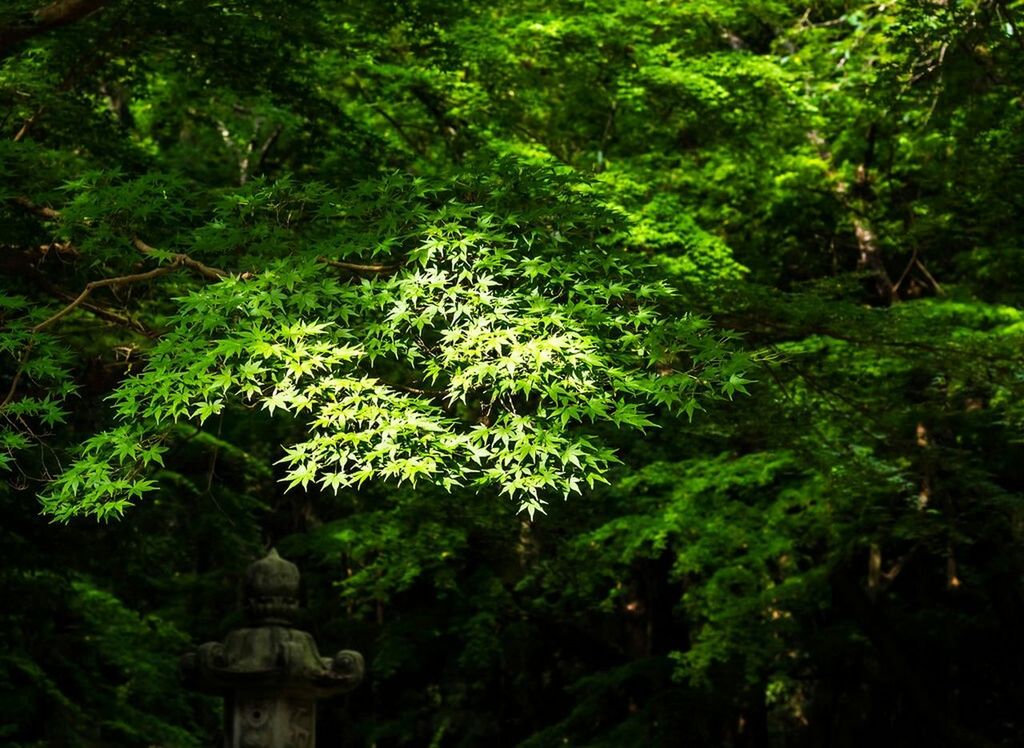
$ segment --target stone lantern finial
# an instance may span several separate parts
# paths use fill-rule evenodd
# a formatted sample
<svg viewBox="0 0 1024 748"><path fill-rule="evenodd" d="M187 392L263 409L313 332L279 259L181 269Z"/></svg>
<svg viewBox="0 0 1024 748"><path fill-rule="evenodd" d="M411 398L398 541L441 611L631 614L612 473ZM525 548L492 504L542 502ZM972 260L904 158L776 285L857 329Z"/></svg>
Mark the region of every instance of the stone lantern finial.
<svg viewBox="0 0 1024 748"><path fill-rule="evenodd" d="M296 565L280 557L276 548L272 548L266 556L250 565L245 574L244 589L247 612L251 622L264 625L275 623L287 624L293 622L299 609L300 575Z"/></svg>
<svg viewBox="0 0 1024 748"><path fill-rule="evenodd" d="M342 649L334 658L321 657L310 633L292 627L299 610L300 575L296 566L271 549L266 556L250 565L245 574L244 589L249 626L231 631L222 642L208 642L182 658L182 672L188 687L225 696L225 748L313 748L315 735L315 700L350 691L362 680L364 669L363 657L357 652Z"/></svg>

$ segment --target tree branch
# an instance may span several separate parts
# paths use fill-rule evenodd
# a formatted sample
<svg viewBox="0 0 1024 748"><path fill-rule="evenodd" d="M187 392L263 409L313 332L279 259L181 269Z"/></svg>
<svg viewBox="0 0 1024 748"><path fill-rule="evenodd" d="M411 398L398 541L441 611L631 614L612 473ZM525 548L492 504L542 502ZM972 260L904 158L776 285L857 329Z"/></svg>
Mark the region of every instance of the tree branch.
<svg viewBox="0 0 1024 748"><path fill-rule="evenodd" d="M106 307L80 301L79 307L89 312L99 318L117 325L134 331L151 338L159 334L144 325L140 322ZM63 291L47 281L40 273L34 272L35 280L39 286L49 294L66 302L73 302L76 297Z"/></svg>
<svg viewBox="0 0 1024 748"><path fill-rule="evenodd" d="M941 285L927 269L919 258L915 258L915 263L919 270L924 274L926 278L932 285L935 291L939 295L944 295L944 291Z"/></svg>
<svg viewBox="0 0 1024 748"><path fill-rule="evenodd" d="M177 253L173 255L175 264L187 267L197 272L204 277L210 280L219 280L228 276L228 273L220 269L209 266L183 253ZM144 254L151 254L157 250L137 237L132 238L133 245Z"/></svg>
<svg viewBox="0 0 1024 748"><path fill-rule="evenodd" d="M172 255L175 263L192 269L208 280L213 281L218 281L223 278L227 278L227 274L218 267L212 267L181 252ZM12 198L12 202L39 216L48 220L57 220L60 216L60 211L43 205L37 205L27 198L23 197ZM137 237L132 237L132 246L143 254L152 254L158 250L147 244Z"/></svg>
<svg viewBox="0 0 1024 748"><path fill-rule="evenodd" d="M401 265L375 264L361 264L335 260L322 256L317 259L331 266L355 272L378 273L392 272L398 269Z"/></svg>
<svg viewBox="0 0 1024 748"><path fill-rule="evenodd" d="M283 130L283 125L277 124L263 143L260 148L258 154L258 160L254 166L253 171L258 170L262 171L268 154L280 136Z"/></svg>
<svg viewBox="0 0 1024 748"><path fill-rule="evenodd" d="M60 218L60 212L52 208L38 205L28 198L21 196L17 196L11 199L16 204L28 211L42 218L49 220L56 220Z"/></svg>
<svg viewBox="0 0 1024 748"><path fill-rule="evenodd" d="M181 267L187 267L212 280L219 280L227 275L223 271L207 266L183 254L177 254L171 263L145 272L120 276L89 282L78 296L55 314L31 328L31 332L38 332L52 325L83 304L93 291L99 288L123 285L150 280L170 273ZM136 238L134 242L136 247L145 253L154 252L153 248ZM94 311L102 308L96 307Z"/></svg>
<svg viewBox="0 0 1024 748"><path fill-rule="evenodd" d="M385 382L387 386L406 392L423 396L434 397L440 397L449 394L444 390L421 388L400 384L389 382Z"/></svg>
<svg viewBox="0 0 1024 748"><path fill-rule="evenodd" d="M84 302L91 294L95 290L99 288L122 285L150 280L172 272L182 264L178 259L170 264L146 272L115 277L89 282L78 296L55 314L31 328L31 333L39 332L57 322Z"/></svg>
<svg viewBox="0 0 1024 748"><path fill-rule="evenodd" d="M219 280L228 276L227 272L218 268L209 266L195 259L184 253L176 253L171 256L176 264L190 268L209 280ZM13 202L28 211L42 218L49 220L58 220L61 216L61 212L53 208L38 205L26 197L18 196L11 199ZM156 249L137 237L132 237L132 245L141 252L148 255L155 253ZM65 245L65 251L73 250L72 245Z"/></svg>
<svg viewBox="0 0 1024 748"><path fill-rule="evenodd" d="M9 389L4 398L0 403L0 410L6 407L12 400L16 392L35 341L29 340L19 360L19 364Z"/></svg>
<svg viewBox="0 0 1024 748"><path fill-rule="evenodd" d="M109 0L54 0L48 4L34 11L26 23L16 23L0 29L0 59L11 55L16 45L34 37L76 22L99 10L109 2Z"/></svg>

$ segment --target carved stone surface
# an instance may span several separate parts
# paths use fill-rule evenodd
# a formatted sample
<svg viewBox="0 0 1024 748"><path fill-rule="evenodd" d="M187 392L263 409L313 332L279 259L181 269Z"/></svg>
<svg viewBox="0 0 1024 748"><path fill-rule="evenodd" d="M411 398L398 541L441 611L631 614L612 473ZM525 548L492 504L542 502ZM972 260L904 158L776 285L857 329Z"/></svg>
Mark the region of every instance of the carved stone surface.
<svg viewBox="0 0 1024 748"><path fill-rule="evenodd" d="M234 740L225 744L241 748L313 748L315 744L315 701L281 698L263 693L241 693L235 701L231 716L230 734Z"/></svg>
<svg viewBox="0 0 1024 748"><path fill-rule="evenodd" d="M313 638L308 632L292 627L299 608L300 577L297 567L271 550L266 557L250 565L245 578L246 608L250 626L230 631L222 642L208 642L182 658L182 674L187 686L194 689L223 695L225 699L225 748L313 748L315 740L315 700L353 690L362 679L365 670L362 656L357 652L342 649L334 658L321 657Z"/></svg>

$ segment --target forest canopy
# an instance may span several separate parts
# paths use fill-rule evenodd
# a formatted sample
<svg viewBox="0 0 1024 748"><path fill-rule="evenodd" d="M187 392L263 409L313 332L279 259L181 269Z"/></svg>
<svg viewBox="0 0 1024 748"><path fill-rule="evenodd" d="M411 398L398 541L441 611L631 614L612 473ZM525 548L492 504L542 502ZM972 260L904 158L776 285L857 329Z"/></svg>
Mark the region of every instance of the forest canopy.
<svg viewBox="0 0 1024 748"><path fill-rule="evenodd" d="M367 683L320 714L323 746L671 746L1018 745L1023 739L1024 505L1024 3L1008 0L900 0L886 3L693 0L418 1L12 0L0 8L0 582L8 602L0 612L0 739L19 746L200 746L216 741L219 705L181 689L175 663L190 642L217 638L236 621L236 590L245 565L273 545L303 566L310 624L319 639L360 649L367 657Z"/></svg>

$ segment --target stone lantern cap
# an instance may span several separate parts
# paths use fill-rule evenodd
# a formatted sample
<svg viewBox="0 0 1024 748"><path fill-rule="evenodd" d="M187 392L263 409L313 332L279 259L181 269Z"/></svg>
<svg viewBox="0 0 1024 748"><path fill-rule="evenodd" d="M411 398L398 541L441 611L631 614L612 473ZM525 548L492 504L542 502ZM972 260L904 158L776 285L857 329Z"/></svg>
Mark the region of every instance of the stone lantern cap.
<svg viewBox="0 0 1024 748"><path fill-rule="evenodd" d="M250 565L245 575L244 589L249 626L230 631L222 642L208 642L182 658L181 669L187 686L205 692L223 694L239 691L258 691L311 699L322 698L352 690L362 679L364 671L363 657L357 652L342 649L334 658L321 657L313 638L308 632L292 627L299 605L300 576L297 567L272 549L266 556Z"/></svg>
<svg viewBox="0 0 1024 748"><path fill-rule="evenodd" d="M299 609L300 577L297 565L280 557L276 549L272 548L266 556L250 565L245 574L244 589L247 612L252 623L264 625L271 624L287 624L293 622Z"/></svg>

